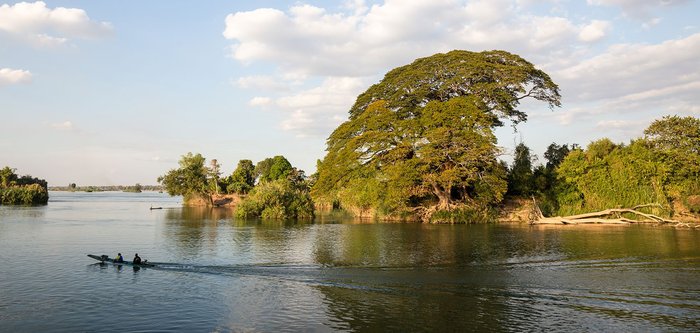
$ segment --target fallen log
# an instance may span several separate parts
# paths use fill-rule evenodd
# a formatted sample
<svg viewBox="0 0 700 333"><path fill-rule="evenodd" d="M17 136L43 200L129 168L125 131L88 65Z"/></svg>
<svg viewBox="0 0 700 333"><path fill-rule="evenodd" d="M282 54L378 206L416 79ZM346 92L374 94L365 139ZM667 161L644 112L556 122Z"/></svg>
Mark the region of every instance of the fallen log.
<svg viewBox="0 0 700 333"><path fill-rule="evenodd" d="M661 207L661 205L655 204L638 205L632 208L613 208L595 212L566 216L548 217L544 217L535 202L535 213L531 215L535 217L531 220L530 224L619 224L650 223L679 223L679 221L663 218L653 214L645 213L639 211L636 209L653 206ZM630 214L642 217L642 220L634 220L623 217L623 214Z"/></svg>

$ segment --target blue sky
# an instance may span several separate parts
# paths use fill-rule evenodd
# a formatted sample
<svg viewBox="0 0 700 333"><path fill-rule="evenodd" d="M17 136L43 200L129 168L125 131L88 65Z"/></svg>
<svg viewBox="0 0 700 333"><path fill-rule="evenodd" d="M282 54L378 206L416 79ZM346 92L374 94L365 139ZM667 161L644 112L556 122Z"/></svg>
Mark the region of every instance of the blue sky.
<svg viewBox="0 0 700 333"><path fill-rule="evenodd" d="M443 0L427 1L412 0L356 1L83 1L0 2L0 166L9 165L21 173L45 178L51 185L80 185L155 184L158 176L177 166L178 157L188 152L202 153L207 159L217 158L228 175L240 159L258 160L280 154L308 173L314 172L316 160L324 157L325 139L345 118L354 98L390 70L422 57L455 49L475 51L499 49L517 53L547 72L561 87L563 107L550 112L544 104L526 103L521 108L529 113L529 122L519 125L517 133L507 126L497 131L506 161L516 142L525 141L540 157L549 142L586 144L604 136L622 143L639 136L650 122L667 114L700 116L700 4L696 1L668 0L550 0Z"/></svg>

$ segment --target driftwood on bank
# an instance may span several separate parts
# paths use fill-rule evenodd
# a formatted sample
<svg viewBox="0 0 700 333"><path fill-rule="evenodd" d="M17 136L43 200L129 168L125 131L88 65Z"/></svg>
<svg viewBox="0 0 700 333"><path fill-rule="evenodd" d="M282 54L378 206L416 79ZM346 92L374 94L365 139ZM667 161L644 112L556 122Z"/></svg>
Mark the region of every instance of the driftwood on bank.
<svg viewBox="0 0 700 333"><path fill-rule="evenodd" d="M660 205L656 204L639 205L631 208L617 208L582 214L566 216L548 217L544 217L535 201L530 224L623 224L646 223L674 223L679 224L680 222L675 220L667 219L651 214L638 211L641 208L654 206L661 207ZM634 215L641 218L639 220L635 220L623 217L623 214Z"/></svg>

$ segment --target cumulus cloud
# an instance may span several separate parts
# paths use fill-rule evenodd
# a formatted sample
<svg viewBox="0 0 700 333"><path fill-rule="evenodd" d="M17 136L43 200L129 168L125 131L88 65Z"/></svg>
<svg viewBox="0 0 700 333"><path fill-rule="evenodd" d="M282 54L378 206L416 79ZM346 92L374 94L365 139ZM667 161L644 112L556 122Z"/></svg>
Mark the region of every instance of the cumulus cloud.
<svg viewBox="0 0 700 333"><path fill-rule="evenodd" d="M626 15L634 18L646 20L650 19L651 12L660 7L665 7L683 4L688 2L688 0L587 0L588 5L603 6L610 6L619 7L622 12Z"/></svg>
<svg viewBox="0 0 700 333"><path fill-rule="evenodd" d="M586 60L574 66L560 71L555 75L562 80L562 85L569 87L567 95L575 100L603 99L624 96L637 99L682 92L692 90L700 81L700 72L696 69L700 68L700 32L685 38L670 40L657 44L623 44L611 46L606 52Z"/></svg>
<svg viewBox="0 0 700 333"><path fill-rule="evenodd" d="M607 32L610 28L610 23L606 21L597 20L593 20L591 23L584 26L579 33L579 40L586 42L595 42L605 37Z"/></svg>
<svg viewBox="0 0 700 333"><path fill-rule="evenodd" d="M290 90L290 86L296 83L288 80L277 78L272 76L260 75L255 76L247 76L238 78L235 82L236 86L246 89L268 90L285 91Z"/></svg>
<svg viewBox="0 0 700 333"><path fill-rule="evenodd" d="M592 21L585 24L574 22L565 17L532 14L523 8L522 2L506 0L478 0L470 1L448 0L423 1L419 0L387 0L382 3L368 6L362 1L347 2L345 12L330 12L326 9L304 4L296 5L285 11L269 8L264 8L229 14L225 20L224 37L233 41L230 56L243 64L268 63L275 65L283 77L297 79L297 87L286 86L284 81L265 76L240 77L236 82L239 87L279 91L285 87L291 90L274 101L274 105L287 112L289 118L282 124L283 128L300 132L308 128L320 131L319 124L336 125L335 119L343 119L357 94L391 68L406 64L417 58L455 49L479 50L504 49L520 54L531 55L530 60L545 66L561 62L565 55L577 52L570 44L579 38L591 42L603 38L608 27L604 21ZM333 85L335 93L343 97L332 101L319 95ZM323 83L315 88L300 84L312 77ZM316 110L327 110L322 115L331 121L320 121ZM321 132L328 133L333 127L327 127ZM253 100L254 104L259 104L262 100Z"/></svg>
<svg viewBox="0 0 700 333"><path fill-rule="evenodd" d="M347 112L357 96L364 88L364 81L358 78L346 77L330 77L323 81L320 86L300 92L296 94L279 98L275 102L277 106L287 113L288 117L281 124L282 129L294 132L300 136L318 135L323 136L328 135L330 130L337 126L347 118Z"/></svg>
<svg viewBox="0 0 700 333"><path fill-rule="evenodd" d="M626 138L633 138L641 136L645 128L649 126L650 122L654 119L645 117L639 117L634 120L617 119L601 120L596 123L595 128L598 132L606 133L606 136L614 138L619 141L623 141Z"/></svg>
<svg viewBox="0 0 700 333"><path fill-rule="evenodd" d="M106 22L100 22L90 19L84 10L76 8L57 7L52 9L47 7L46 3L39 1L34 3L22 2L12 5L4 4L0 6L0 30L41 46L63 45L69 38L98 38L113 31L111 25Z"/></svg>
<svg viewBox="0 0 700 333"><path fill-rule="evenodd" d="M297 5L284 12L277 9L265 8L229 14L226 18L223 36L236 42L231 49L231 56L242 63L271 62L286 72L325 76L368 76L389 68L409 62L416 58L454 49L480 50L502 48L506 45L514 52L544 53L544 58L550 54L549 48L559 50L568 45L567 40L577 37L586 28L585 38L597 38L594 29L603 30L603 24L598 22L589 27L579 26L565 17L535 15L520 11L520 6L508 0L476 1L437 0L433 1L407 0L388 0L381 4L376 4L365 10L358 10L347 13L331 13L322 8L306 5Z"/></svg>
<svg viewBox="0 0 700 333"><path fill-rule="evenodd" d="M238 78L237 86L275 92L270 99L253 99L250 103L276 108L288 115L281 128L300 133L320 133L325 136L339 123L347 117L346 113L357 95L391 68L407 64L417 58L455 49L480 50L504 49L521 55L549 73L562 88L565 103L575 103L559 121L570 122L610 107L629 109L647 103L661 107L671 96L692 104L697 100L693 93L697 79L699 36L695 35L657 44L628 44L608 45L602 53L591 44L610 41L606 38L614 28L612 22L589 17L569 16L560 3L523 0L390 0L370 5L361 0L347 1L343 10L336 12L310 5L298 4L286 10L268 8L232 13L226 17L223 36L232 41L230 57L244 64L261 63L275 66L281 79L264 76ZM588 0L590 6L618 6L624 11L639 13L661 7L679 4L684 1ZM540 10L544 2L552 6L548 12ZM284 92L285 80L295 80L295 85L286 85Z"/></svg>
<svg viewBox="0 0 700 333"><path fill-rule="evenodd" d="M272 103L272 99L268 97L254 97L249 101L249 105L252 106L266 106L271 104Z"/></svg>
<svg viewBox="0 0 700 333"><path fill-rule="evenodd" d="M634 115L642 119L647 123L652 119L667 114L679 114L698 115L700 100L700 74L697 70L700 66L700 60L697 56L700 52L700 33L681 39L671 40L657 44L629 44L612 46L606 52L582 62L577 65L553 74L554 79L559 82L565 97L564 110L560 113L547 115L556 119L560 124L585 123L611 115Z"/></svg>
<svg viewBox="0 0 700 333"><path fill-rule="evenodd" d="M63 121L65 122L54 123L50 124L50 128L51 127L58 130L73 130L74 128L73 123L70 121Z"/></svg>
<svg viewBox="0 0 700 333"><path fill-rule="evenodd" d="M30 82L32 78L32 74L26 70L15 69L5 68L0 68L0 86L19 83Z"/></svg>

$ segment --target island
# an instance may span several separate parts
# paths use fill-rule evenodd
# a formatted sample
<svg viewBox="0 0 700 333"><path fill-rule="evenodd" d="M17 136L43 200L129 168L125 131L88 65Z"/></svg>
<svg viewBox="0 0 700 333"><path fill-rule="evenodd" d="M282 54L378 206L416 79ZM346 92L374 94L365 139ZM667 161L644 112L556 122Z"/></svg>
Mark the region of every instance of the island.
<svg viewBox="0 0 700 333"><path fill-rule="evenodd" d="M48 203L49 196L47 182L43 179L35 178L29 175L19 176L15 173L16 169L6 166L0 170L0 205L44 205Z"/></svg>
<svg viewBox="0 0 700 333"><path fill-rule="evenodd" d="M254 168L251 160L242 160L232 175L221 179L216 159L206 168L204 156L189 153L180 159L180 167L158 178L169 194L185 196L186 202L217 206L224 199L241 217L308 218L314 216L314 211L340 209L354 216L393 221L412 221L430 223L470 223L499 221L580 223L695 222L700 221L700 118L669 115L652 122L641 137L626 144L603 138L592 142L584 148L577 144L553 142L544 153L546 164L537 163L528 146L522 141L511 154L512 163L503 162L502 157L508 153L498 146L495 129L510 124L514 129L529 116L518 108L525 98L541 102L553 110L561 105L559 88L548 75L520 56L504 51L473 52L457 50L416 60L412 63L389 71L382 80L359 95L350 110L348 120L338 126L327 139L327 155L317 162L317 172L308 178L280 155L260 162Z"/></svg>

